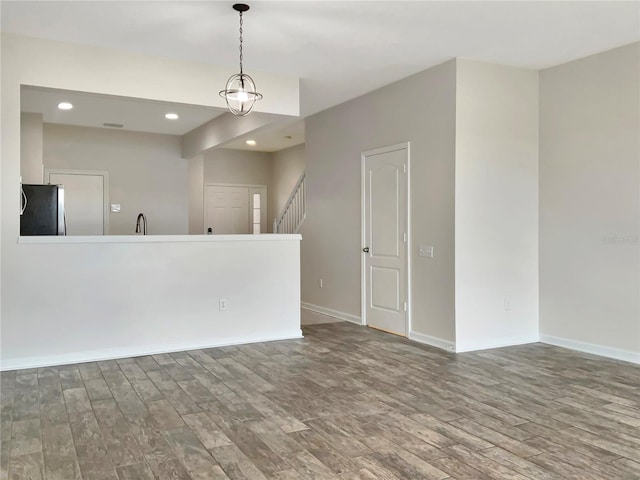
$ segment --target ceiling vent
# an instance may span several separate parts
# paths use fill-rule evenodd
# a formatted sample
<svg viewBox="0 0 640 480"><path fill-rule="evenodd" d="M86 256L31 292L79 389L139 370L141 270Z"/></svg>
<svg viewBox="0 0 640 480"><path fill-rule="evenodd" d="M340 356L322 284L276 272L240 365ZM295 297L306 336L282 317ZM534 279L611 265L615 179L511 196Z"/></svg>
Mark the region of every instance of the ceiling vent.
<svg viewBox="0 0 640 480"><path fill-rule="evenodd" d="M123 124L113 123L103 123L104 128L105 127L112 128L123 128L124 125Z"/></svg>

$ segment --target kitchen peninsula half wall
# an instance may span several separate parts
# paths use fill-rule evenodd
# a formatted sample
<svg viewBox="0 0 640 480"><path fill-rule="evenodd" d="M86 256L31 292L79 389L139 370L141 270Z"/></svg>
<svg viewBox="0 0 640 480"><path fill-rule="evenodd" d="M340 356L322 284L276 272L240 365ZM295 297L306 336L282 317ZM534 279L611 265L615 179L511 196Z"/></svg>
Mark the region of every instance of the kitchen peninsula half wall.
<svg viewBox="0 0 640 480"><path fill-rule="evenodd" d="M38 275L20 276L20 261L2 261L5 272L13 281L3 283L3 297L12 301L3 303L3 318L16 318L19 322L2 322L1 369L7 370L92 361L254 342L300 338L300 235L186 235L182 236L91 236L65 237L20 237L19 254L38 266Z"/></svg>

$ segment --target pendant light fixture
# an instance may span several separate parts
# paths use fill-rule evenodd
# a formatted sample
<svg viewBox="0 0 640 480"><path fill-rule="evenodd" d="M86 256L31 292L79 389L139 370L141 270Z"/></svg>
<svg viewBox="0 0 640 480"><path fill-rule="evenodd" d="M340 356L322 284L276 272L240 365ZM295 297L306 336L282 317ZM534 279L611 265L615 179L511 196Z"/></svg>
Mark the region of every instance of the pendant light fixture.
<svg viewBox="0 0 640 480"><path fill-rule="evenodd" d="M229 111L236 116L243 116L248 115L252 111L256 101L261 99L264 96L256 91L255 82L249 75L243 72L243 13L249 10L249 5L240 3L233 5L233 9L239 12L240 24L239 30L240 34L239 56L240 62L240 73L232 75L227 82L225 89L218 92L226 101Z"/></svg>

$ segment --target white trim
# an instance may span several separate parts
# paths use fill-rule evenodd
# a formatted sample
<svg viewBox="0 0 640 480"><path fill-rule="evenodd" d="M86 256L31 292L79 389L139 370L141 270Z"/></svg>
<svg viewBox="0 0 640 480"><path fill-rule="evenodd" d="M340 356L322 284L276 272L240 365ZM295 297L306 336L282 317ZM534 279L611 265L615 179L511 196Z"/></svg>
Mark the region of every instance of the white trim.
<svg viewBox="0 0 640 480"><path fill-rule="evenodd" d="M267 186L262 184L242 184L222 183L208 182L203 185L206 186L214 186L231 187L235 187L262 188L267 188Z"/></svg>
<svg viewBox="0 0 640 480"><path fill-rule="evenodd" d="M414 331L410 331L408 338L416 342L439 348L447 351L453 353L455 352L455 343L451 341L440 338L427 335Z"/></svg>
<svg viewBox="0 0 640 480"><path fill-rule="evenodd" d="M409 142L401 142L401 143L380 147L362 152L361 156L362 155L371 156L380 154L384 153L388 153L400 150L408 150Z"/></svg>
<svg viewBox="0 0 640 480"><path fill-rule="evenodd" d="M538 334L533 335L518 336L508 337L494 338L482 341L478 341L456 342L456 353L459 353L507 347L528 344L540 342Z"/></svg>
<svg viewBox="0 0 640 480"><path fill-rule="evenodd" d="M88 170L62 169L56 168L44 168L44 184L50 184L50 174L70 175L91 176L103 176L103 235L109 235L110 215L110 196L109 175L109 171Z"/></svg>
<svg viewBox="0 0 640 480"><path fill-rule="evenodd" d="M240 338L232 338L221 341L214 339L204 340L195 344L191 342L187 343L164 344L135 347L112 348L82 352L77 352L59 355L31 357L3 360L0 366L0 371L45 367L116 359L185 351L234 345L286 340L303 338L302 332L299 328L294 330L275 333L264 337L249 336Z"/></svg>
<svg viewBox="0 0 640 480"><path fill-rule="evenodd" d="M342 320L357 324L358 325L363 325L361 318L355 315L350 314L325 307L315 305L304 302L301 302L301 308L309 311L325 315Z"/></svg>
<svg viewBox="0 0 640 480"><path fill-rule="evenodd" d="M239 235L124 235L98 236L19 236L17 242L19 244L65 244L88 243L194 243L239 242L266 241L285 241L302 240L301 234L266 234L262 235L244 234Z"/></svg>
<svg viewBox="0 0 640 480"><path fill-rule="evenodd" d="M407 267L406 291L407 299L407 308L406 312L407 316L407 334L408 336L412 329L412 307L411 309L412 301L412 271L411 266L412 262L411 215L411 156L410 141L406 142L407 158L407 226L406 224L407 232L407 253L406 257Z"/></svg>
<svg viewBox="0 0 640 480"><path fill-rule="evenodd" d="M257 193L260 197L260 234L264 234L268 233L268 225L267 208L268 204L267 191L267 186L257 186L255 187L249 187L249 210L250 221L249 228L250 234L254 234L254 220L253 216L255 207L254 196Z"/></svg>
<svg viewBox="0 0 640 480"><path fill-rule="evenodd" d="M366 210L366 195L365 154L364 151L361 155L361 243L360 248L365 248L366 232L365 212ZM362 251L359 253L361 261L361 324L366 326L366 259Z"/></svg>
<svg viewBox="0 0 640 480"><path fill-rule="evenodd" d="M640 351L620 349L607 346L589 343L566 338L540 334L540 342L581 352L609 358L633 363L640 364Z"/></svg>
<svg viewBox="0 0 640 480"><path fill-rule="evenodd" d="M366 225L365 218L366 204L365 161L367 156L370 156L402 150L406 150L406 160L407 164L406 177L406 192L407 196L406 200L407 204L406 215L406 232L407 236L406 249L406 277L405 281L406 289L406 302L407 304L405 322L405 327L407 334L407 339L411 331L411 313L412 309L411 282L411 216L410 175L411 171L410 164L410 141L365 151L361 153L361 248L364 248L366 237ZM366 257L361 253L361 313L362 317L360 323L366 326Z"/></svg>

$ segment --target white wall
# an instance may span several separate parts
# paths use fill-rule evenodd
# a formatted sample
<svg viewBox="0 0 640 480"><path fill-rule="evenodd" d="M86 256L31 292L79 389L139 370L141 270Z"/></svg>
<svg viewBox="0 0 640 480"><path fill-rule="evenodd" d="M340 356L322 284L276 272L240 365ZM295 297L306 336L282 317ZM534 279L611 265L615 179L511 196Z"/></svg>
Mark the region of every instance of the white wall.
<svg viewBox="0 0 640 480"><path fill-rule="evenodd" d="M272 153L272 168L272 191L275 217L282 211L292 191L300 177L305 172L305 144L295 146ZM271 223L274 218L270 218Z"/></svg>
<svg viewBox="0 0 640 480"><path fill-rule="evenodd" d="M22 183L29 184L43 184L43 118L42 114L32 113L21 113L20 136L20 151L21 161L20 174L22 178Z"/></svg>
<svg viewBox="0 0 640 480"><path fill-rule="evenodd" d="M640 142L640 42L541 71L540 77L540 331L544 341L640 362Z"/></svg>
<svg viewBox="0 0 640 480"><path fill-rule="evenodd" d="M78 355L64 358L71 361L93 351L115 351L131 355L133 345L185 348L221 341L247 341L271 335L295 336L299 334L298 246L295 240L270 247L263 243L225 248L213 244L205 246L193 243L156 245L129 243L99 244L53 244L31 245L19 243L20 111L20 86L29 85L204 105L208 105L217 97L213 86L227 79L225 74L211 66L26 38L2 34L1 105L0 183L1 213L1 356L3 367L23 365L34 356L54 357L64 350ZM283 78L270 84L266 77L260 82L266 96L271 90L273 101L261 103L260 108L291 114L297 109L297 80ZM215 299L225 295L232 306L224 317L215 311ZM252 263L238 264L239 257ZM259 272L252 278L247 271Z"/></svg>
<svg viewBox="0 0 640 480"><path fill-rule="evenodd" d="M257 152L219 148L210 150L204 153L204 183L234 184L245 185L267 185L267 233L272 231L272 220L275 214L274 210L272 190L272 154L265 152Z"/></svg>
<svg viewBox="0 0 640 480"><path fill-rule="evenodd" d="M375 148L411 141L411 236L413 247L411 254L412 282L412 331L450 343L454 341L454 192L456 63L450 61L366 95L307 118L305 132L307 218L302 228L302 300L307 303L341 312L359 318L361 306L361 191L361 152ZM418 258L417 250L420 243L435 246L435 259ZM319 278L324 278L324 287L319 289Z"/></svg>
<svg viewBox="0 0 640 480"><path fill-rule="evenodd" d="M109 203L122 205L119 213L109 212L109 235L134 234L137 215L143 212L147 219L147 233L153 235L188 234L188 171L187 160L181 158L181 142L179 136L154 134L97 128L44 124L44 167L49 168L84 170L100 170L109 172Z"/></svg>
<svg viewBox="0 0 640 480"><path fill-rule="evenodd" d="M228 344L299 337L299 239L277 239L271 236L250 236L234 241L222 241L218 236L204 242L188 241L152 242L128 243L18 244L22 262L29 267L26 257L42 267L29 276L12 275L3 282L3 305L1 369L25 368L181 350ZM218 309L219 297L228 299L228 310L223 312Z"/></svg>
<svg viewBox="0 0 640 480"><path fill-rule="evenodd" d="M455 216L456 352L538 341L538 71L457 59L456 131ZM505 299L510 303L510 310L505 310Z"/></svg>

